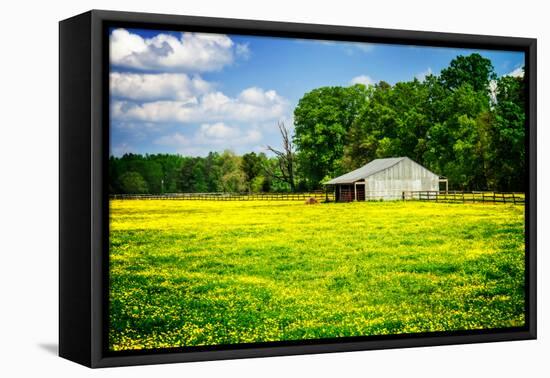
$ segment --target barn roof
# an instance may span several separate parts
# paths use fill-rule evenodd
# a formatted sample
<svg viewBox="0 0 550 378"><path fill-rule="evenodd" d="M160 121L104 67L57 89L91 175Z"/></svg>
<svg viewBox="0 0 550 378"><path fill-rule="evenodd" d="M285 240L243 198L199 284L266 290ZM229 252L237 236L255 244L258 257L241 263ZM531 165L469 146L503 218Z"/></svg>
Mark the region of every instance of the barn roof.
<svg viewBox="0 0 550 378"><path fill-rule="evenodd" d="M353 183L359 180L364 179L374 174L385 170L395 165L405 159L409 159L406 157L396 157L394 158L376 159L361 167L353 171L347 173L341 176L335 178L329 181L324 183L325 185L340 184L346 184Z"/></svg>

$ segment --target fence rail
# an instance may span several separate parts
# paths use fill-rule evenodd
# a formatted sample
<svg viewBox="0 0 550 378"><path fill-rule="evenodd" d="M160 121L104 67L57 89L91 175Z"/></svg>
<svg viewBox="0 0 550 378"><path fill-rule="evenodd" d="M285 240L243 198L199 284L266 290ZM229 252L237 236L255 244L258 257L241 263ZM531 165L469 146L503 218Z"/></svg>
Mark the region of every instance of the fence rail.
<svg viewBox="0 0 550 378"><path fill-rule="evenodd" d="M305 201L311 198L314 198L319 201L335 201L334 193L327 193L320 191L315 192L295 193L262 193L258 194L240 193L171 193L154 195L150 194L116 194L110 195L110 199L125 200L199 200L222 201L249 201L254 200L287 201ZM500 203L521 204L525 204L525 194L513 192L488 192L474 191L470 192L458 191L441 192L435 191L404 191L388 197L387 193L383 196L377 192L366 192L363 199L367 201L378 200L390 200L400 199L406 201L410 200L442 202L451 203Z"/></svg>
<svg viewBox="0 0 550 378"><path fill-rule="evenodd" d="M320 201L325 200L334 201L334 193L317 192L297 193L259 193L261 194L247 193L171 193L154 195L148 194L116 194L110 195L110 199L127 200L134 200L138 199L147 200L202 200L225 201L239 201L262 200L289 201L303 201L314 198Z"/></svg>
<svg viewBox="0 0 550 378"><path fill-rule="evenodd" d="M462 203L500 203L521 204L525 203L525 193L509 192L493 192L473 191L469 192L459 191L440 192L436 191L405 191L402 195L402 200L409 200L432 201L439 202Z"/></svg>

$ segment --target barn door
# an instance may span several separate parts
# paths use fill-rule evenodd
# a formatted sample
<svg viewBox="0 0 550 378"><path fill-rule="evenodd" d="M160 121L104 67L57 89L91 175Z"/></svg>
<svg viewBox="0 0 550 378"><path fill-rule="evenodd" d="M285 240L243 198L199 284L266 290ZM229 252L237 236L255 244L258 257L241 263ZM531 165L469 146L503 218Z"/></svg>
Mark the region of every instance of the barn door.
<svg viewBox="0 0 550 378"><path fill-rule="evenodd" d="M357 201L365 201L365 184L363 183L356 183L357 199Z"/></svg>
<svg viewBox="0 0 550 378"><path fill-rule="evenodd" d="M340 193L339 200L343 202L349 202L353 201L355 196L354 187L353 185L346 184L344 185L340 185Z"/></svg>

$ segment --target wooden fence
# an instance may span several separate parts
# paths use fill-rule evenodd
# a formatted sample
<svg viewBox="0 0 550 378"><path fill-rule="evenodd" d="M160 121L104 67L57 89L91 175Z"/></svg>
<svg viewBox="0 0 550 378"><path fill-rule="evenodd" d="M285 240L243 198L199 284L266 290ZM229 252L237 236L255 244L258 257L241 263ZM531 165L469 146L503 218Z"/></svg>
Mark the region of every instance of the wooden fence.
<svg viewBox="0 0 550 378"><path fill-rule="evenodd" d="M254 200L287 201L305 201L310 198L314 198L321 202L324 201L335 201L334 192L327 193L320 191L315 192L295 193L261 193L257 194L239 193L171 193L154 195L150 194L114 194L110 196L111 199L124 200L199 200L222 201L250 201ZM440 192L436 191L405 191L390 198L382 198L379 193L365 193L365 201L400 199L406 201L410 200L442 202L451 203L500 203L521 204L525 203L525 193L486 192L476 191L469 192L459 191Z"/></svg>
<svg viewBox="0 0 550 378"><path fill-rule="evenodd" d="M402 195L402 200L409 200L432 201L439 202L462 203L500 203L521 204L525 203L525 193L507 192L493 192L473 191L469 192L459 191L440 192L436 191L405 191Z"/></svg>
<svg viewBox="0 0 550 378"><path fill-rule="evenodd" d="M138 199L145 200L200 200L223 201L242 201L261 200L284 201L304 201L311 198L314 198L320 201L326 201L324 200L334 201L334 193L317 192L297 193L260 193L256 194L242 193L171 193L154 195L148 194L116 194L110 195L110 199L127 200L134 200Z"/></svg>

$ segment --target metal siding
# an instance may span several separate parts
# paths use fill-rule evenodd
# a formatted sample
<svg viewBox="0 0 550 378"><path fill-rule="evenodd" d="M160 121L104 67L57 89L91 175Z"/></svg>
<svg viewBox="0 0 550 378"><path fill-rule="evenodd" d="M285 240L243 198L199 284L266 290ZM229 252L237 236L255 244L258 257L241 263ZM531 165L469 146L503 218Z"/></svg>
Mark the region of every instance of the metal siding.
<svg viewBox="0 0 550 378"><path fill-rule="evenodd" d="M401 199L403 191L417 191L422 190L439 191L439 176L420 165L407 158L401 161L395 165L383 171L377 173L369 177L365 181L367 198L374 199L394 200Z"/></svg>

